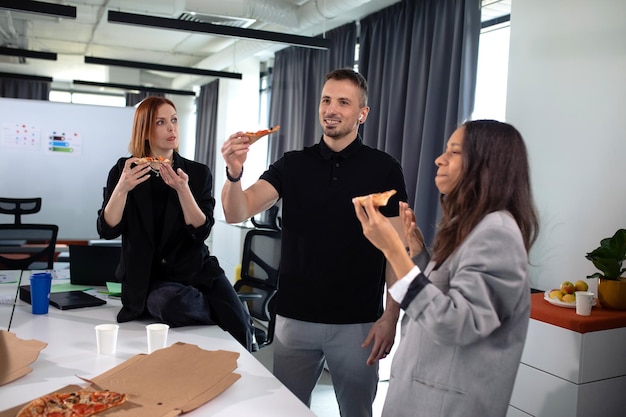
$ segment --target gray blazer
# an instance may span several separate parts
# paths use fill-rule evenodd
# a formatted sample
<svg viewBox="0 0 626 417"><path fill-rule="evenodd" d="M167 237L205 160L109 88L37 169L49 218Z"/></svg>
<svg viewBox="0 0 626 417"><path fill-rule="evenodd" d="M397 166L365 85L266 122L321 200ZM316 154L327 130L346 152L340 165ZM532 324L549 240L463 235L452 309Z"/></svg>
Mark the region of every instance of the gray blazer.
<svg viewBox="0 0 626 417"><path fill-rule="evenodd" d="M479 223L456 251L436 270L432 270L434 265L431 261L424 271L424 275L414 279L419 291L410 289L402 303L405 314L402 319L400 342L392 363L390 383L383 411L383 417L456 417L497 417L506 415L527 332L530 309L530 291L527 272L528 260L521 233L514 219L508 212L500 211L489 214Z"/></svg>

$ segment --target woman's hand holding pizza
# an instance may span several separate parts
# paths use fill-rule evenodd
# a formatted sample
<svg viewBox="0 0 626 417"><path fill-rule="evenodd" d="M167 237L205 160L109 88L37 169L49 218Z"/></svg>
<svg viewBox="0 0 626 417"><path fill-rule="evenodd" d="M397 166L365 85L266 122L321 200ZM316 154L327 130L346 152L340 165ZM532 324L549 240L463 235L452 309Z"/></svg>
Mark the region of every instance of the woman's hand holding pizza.
<svg viewBox="0 0 626 417"><path fill-rule="evenodd" d="M354 197L353 202L357 218L361 222L364 234L369 241L384 253L388 250L391 250L399 244L404 247L396 230L388 218L381 214L378 208L382 204L377 204L378 196L374 195L359 197Z"/></svg>
<svg viewBox="0 0 626 417"><path fill-rule="evenodd" d="M137 185L142 183L149 178L150 166L148 163L138 163L138 158L129 158L125 163L124 168L122 171L120 178L116 187L121 193L127 193L136 187Z"/></svg>
<svg viewBox="0 0 626 417"><path fill-rule="evenodd" d="M382 205L386 205L386 201L380 198L380 194L363 197L357 197L353 199L356 215L362 226L365 237L376 247L381 250L392 267L396 277L402 277L408 273L414 266L413 262L407 253L405 245L400 235L401 231L397 230L389 219L381 214L378 208ZM418 241L422 234L417 227L410 227L415 225L413 214L406 203L400 203L400 215L403 222L404 234L410 241L409 245L411 253L415 250L420 251ZM377 200L384 201L385 204L377 204Z"/></svg>

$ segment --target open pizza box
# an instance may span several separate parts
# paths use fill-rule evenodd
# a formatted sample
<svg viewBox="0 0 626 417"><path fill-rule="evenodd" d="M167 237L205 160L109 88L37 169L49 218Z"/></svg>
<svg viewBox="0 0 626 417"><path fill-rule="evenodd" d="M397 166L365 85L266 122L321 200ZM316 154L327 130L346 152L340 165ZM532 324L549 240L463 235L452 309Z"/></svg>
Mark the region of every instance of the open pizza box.
<svg viewBox="0 0 626 417"><path fill-rule="evenodd" d="M14 333L3 330L0 330L0 386L4 385L18 379L32 371L29 365L37 359L41 350L45 348L47 344L43 342L35 340L23 340L18 338Z"/></svg>
<svg viewBox="0 0 626 417"><path fill-rule="evenodd" d="M239 379L241 375L234 373L240 353L220 350L216 351L204 350L193 344L177 343L167 348L158 350L150 354L139 354L106 372L89 380L92 389L113 391L127 394L127 399L124 404L102 412L97 416L108 417L173 417L193 410L218 396ZM22 406L18 406L0 413L0 417L13 417ZM86 388L77 386L60 387L56 392L66 392Z"/></svg>

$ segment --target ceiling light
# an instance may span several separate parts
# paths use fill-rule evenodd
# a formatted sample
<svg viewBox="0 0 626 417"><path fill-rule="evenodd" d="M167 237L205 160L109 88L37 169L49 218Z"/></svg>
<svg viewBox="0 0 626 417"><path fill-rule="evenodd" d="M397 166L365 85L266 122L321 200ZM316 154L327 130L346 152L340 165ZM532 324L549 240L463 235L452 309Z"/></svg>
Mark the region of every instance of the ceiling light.
<svg viewBox="0 0 626 417"><path fill-rule="evenodd" d="M111 83L106 83L86 81L80 80L72 80L73 84L90 86L115 88L125 90L131 90L163 93L167 94L182 95L195 96L195 92L191 91L183 90L178 90L161 88L140 86L123 84Z"/></svg>
<svg viewBox="0 0 626 417"><path fill-rule="evenodd" d="M111 66L118 66L142 69L189 74L195 75L237 79L242 79L242 73L237 73L227 72L208 70L193 68L157 64L132 61L111 59L94 57L84 57L84 62L90 64L97 64Z"/></svg>
<svg viewBox="0 0 626 417"><path fill-rule="evenodd" d="M58 17L76 18L77 14L76 7L29 0L3 0L0 4L0 9L9 9L18 11L35 13Z"/></svg>
<svg viewBox="0 0 626 417"><path fill-rule="evenodd" d="M24 49L4 47L0 47L0 55L16 56L21 57L32 58L57 61L57 53L43 52L33 51Z"/></svg>
<svg viewBox="0 0 626 417"><path fill-rule="evenodd" d="M245 38L289 44L295 46L319 49L329 49L330 45L330 40L317 37L310 37L274 32L217 25L203 22L187 21L144 15L120 12L108 10L108 22L119 23L150 27L160 29L167 29L201 33L240 38Z"/></svg>
<svg viewBox="0 0 626 417"><path fill-rule="evenodd" d="M1 72L0 74L0 78L17 79L33 81L44 82L50 82L50 83L54 80L50 77L46 77L29 75L23 74L7 73Z"/></svg>

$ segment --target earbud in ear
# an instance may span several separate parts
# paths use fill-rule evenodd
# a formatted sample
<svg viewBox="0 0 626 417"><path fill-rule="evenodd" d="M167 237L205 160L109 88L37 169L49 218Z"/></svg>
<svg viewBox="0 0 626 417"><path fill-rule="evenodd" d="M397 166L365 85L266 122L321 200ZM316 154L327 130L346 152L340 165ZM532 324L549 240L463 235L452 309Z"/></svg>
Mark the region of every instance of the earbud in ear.
<svg viewBox="0 0 626 417"><path fill-rule="evenodd" d="M363 117L363 115L360 115L359 118L360 121Z"/></svg>

